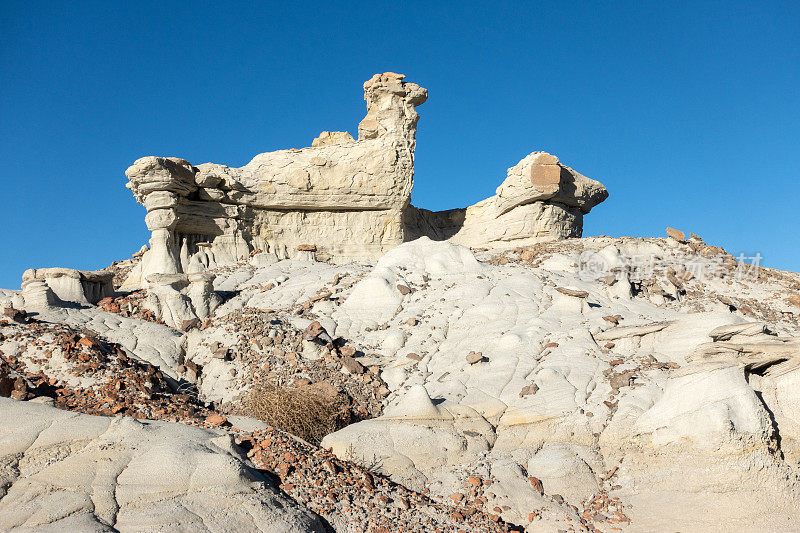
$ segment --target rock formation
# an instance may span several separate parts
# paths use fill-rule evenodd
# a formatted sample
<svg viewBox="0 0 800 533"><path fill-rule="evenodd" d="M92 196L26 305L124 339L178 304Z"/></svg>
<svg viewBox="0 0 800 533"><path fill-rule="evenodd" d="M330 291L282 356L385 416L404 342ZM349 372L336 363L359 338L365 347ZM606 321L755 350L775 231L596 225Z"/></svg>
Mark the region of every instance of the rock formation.
<svg viewBox="0 0 800 533"><path fill-rule="evenodd" d="M229 436L221 432L162 422L139 422L132 418L96 417L68 412L50 407L0 398L0 531L144 531L172 530L195 531L326 531L319 519L276 490L270 481L248 464Z"/></svg>
<svg viewBox="0 0 800 533"><path fill-rule="evenodd" d="M66 304L93 305L104 298L112 295L114 291L112 283L113 273L107 270L93 271L83 271L65 268L42 268L38 269L29 269L24 272L22 277L23 281L22 287L27 306L38 306L57 303Z"/></svg>
<svg viewBox="0 0 800 533"><path fill-rule="evenodd" d="M250 465L275 473L284 495L330 522L336 531L366 531L375 523L392 530L506 531L511 523L527 531L792 531L800 504L800 325L799 274L762 269L750 277L736 277L741 264L723 251L696 239L581 238L499 250L480 250L423 237L394 247L376 262L252 261L218 267L209 272L153 274L142 303L161 312L170 327L120 312L131 295L115 295L111 306L45 306L26 316L12 308L0 315L0 394L16 400L0 400L0 489L0 528L109 523L117 529L140 530L154 519L148 504L159 510L162 493L190 506L199 490L204 494L203 524L192 522L190 530L217 530L216 518L229 513L245 528L248 519L227 503L231 497L258 510L252 520L298 521L297 531L314 528L293 506L278 513L272 491L251 492ZM290 436L219 425L247 408L246 399L264 383L279 385L296 397L350 395L351 424L323 437L321 449L309 444L301 451ZM225 460L225 476L245 472L238 482L196 488L180 476L152 483L138 505L122 495L152 461L163 461L171 449L192 465ZM23 291L0 291L0 308L25 306L36 286L54 296L45 279L32 278ZM245 455L217 446L215 431L228 432L242 444ZM59 408L107 416L100 418L63 414L34 404L50 400ZM193 518L177 506L161 515L166 524ZM114 468L133 460L116 480L98 465ZM200 328L183 328L184 321L210 313ZM634 258L651 257L649 270L636 272ZM110 416L161 420L156 423L113 420ZM307 260L316 252L310 244L301 250ZM189 430L175 421L212 430ZM79 441L64 432L85 431ZM151 450L151 443L163 437L163 446Z"/></svg>
<svg viewBox="0 0 800 533"><path fill-rule="evenodd" d="M138 160L127 172L135 197L146 206L150 245L104 272L54 268L26 270L21 291L0 290L0 530L150 530L401 531L794 531L800 504L800 274L747 266L696 235L669 228L667 238L580 237L582 217L608 196L603 187L542 152L531 153L510 169L495 195L465 209L433 212L411 206L416 121L427 91L387 72L364 84L367 115L359 124L357 141L348 132L324 132L307 148L262 154L240 169L153 156ZM126 276L128 289L113 294L112 279Z"/></svg>
<svg viewBox="0 0 800 533"><path fill-rule="evenodd" d="M605 187L563 165L552 155L535 151L509 170L496 195L469 208L432 212L409 205L414 175L415 134L419 117L415 108L427 99L427 90L394 73L375 74L364 86L367 114L358 126L358 141L346 132L323 132L308 148L283 150L259 155L241 169L210 163L195 166L179 158L150 156L137 160L126 172L134 197L148 209L145 221L152 235L141 265L127 280L126 288L148 286L151 274L190 273L238 260L257 250L281 259L297 256L302 245L314 245L317 259L338 262L375 259L398 244L423 236L474 246L522 245L582 235L582 216L607 197Z"/></svg>

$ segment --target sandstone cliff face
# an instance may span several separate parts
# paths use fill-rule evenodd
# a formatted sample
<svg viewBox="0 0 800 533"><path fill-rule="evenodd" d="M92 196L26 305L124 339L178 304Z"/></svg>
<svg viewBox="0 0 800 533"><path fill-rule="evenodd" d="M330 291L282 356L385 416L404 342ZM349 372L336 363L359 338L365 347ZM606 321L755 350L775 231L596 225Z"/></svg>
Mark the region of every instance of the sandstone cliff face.
<svg viewBox="0 0 800 533"><path fill-rule="evenodd" d="M358 141L346 132L323 132L308 148L283 150L262 154L240 169L211 163L194 166L183 159L151 156L139 159L126 172L134 197L147 208L146 225L152 233L149 250L127 284L127 288L149 284L149 275L191 273L237 260L258 249L279 259L295 257L299 245L314 245L317 258L338 263L375 259L398 244L423 236L475 246L526 244L582 235L582 216L608 196L604 186L560 164L556 156L536 151L511 168L495 196L468 208L434 213L409 205L414 175L415 134L419 117L416 108L427 99L427 90L394 73L375 74L363 87L368 113L358 126Z"/></svg>

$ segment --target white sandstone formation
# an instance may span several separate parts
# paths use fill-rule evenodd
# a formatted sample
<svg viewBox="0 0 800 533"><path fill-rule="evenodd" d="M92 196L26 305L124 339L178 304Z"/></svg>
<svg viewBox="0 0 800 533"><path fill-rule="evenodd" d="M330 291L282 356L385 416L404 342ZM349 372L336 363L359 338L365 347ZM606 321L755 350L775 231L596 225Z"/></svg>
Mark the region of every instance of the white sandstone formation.
<svg viewBox="0 0 800 533"><path fill-rule="evenodd" d="M111 294L111 273L59 269L27 270L21 291L0 290L0 395L10 396L26 375L73 395L106 411L115 404L114 380L92 370L91 359L111 352L91 338L119 344L112 351L161 372L168 385L219 416L247 410L246 396L265 381L295 392L328 389L376 393L357 401L375 407L357 422L327 435L321 443L342 462L359 464L359 490L372 494L374 471L425 495L427 507L459 521L479 511L528 531L796 531L800 498L800 274L763 268L750 272L725 251L670 227L667 239L581 237L583 215L607 197L605 188L542 152L531 153L510 169L495 195L465 209L433 212L411 206L417 107L426 100L426 89L385 72L364 83L367 112L354 139L348 132L323 132L309 147L261 154L240 169L209 163L196 166L177 158L145 157L126 170L132 192L145 207L151 238L122 289L146 288L136 296L164 325L90 305ZM327 454L324 476L287 483L291 457L273 465L295 503L276 493L225 436L185 425L93 417L0 398L0 530L320 530L323 526L302 505L336 500L332 528L348 532L370 529L353 500L317 490L325 480L336 479L337 467ZM384 500L382 510L397 519L412 507L407 499ZM58 335L42 327L34 337L19 337L18 330L43 324L68 326ZM348 505L348 523L334 515Z"/></svg>
<svg viewBox="0 0 800 533"><path fill-rule="evenodd" d="M152 274L147 277L148 287L146 307L160 320L171 327L182 330L197 325L197 321L207 319L221 303L221 297L213 289L214 274L207 272L196 272L189 274Z"/></svg>
<svg viewBox="0 0 800 533"><path fill-rule="evenodd" d="M313 321L359 350L352 358L370 371L357 377L367 379L373 368L387 388L382 416L358 422L328 435L322 443L343 460L351 460L444 502L453 494L467 494L468 478L484 479L482 510L502 509L502 519L531 531L579 530L581 518L603 531L779 531L792 530L800 504L800 331L796 293L800 275L761 268L759 276L737 277L738 264L721 250L695 240L587 238L540 244L522 250L478 251L425 237L394 247L378 261L341 264L296 259L240 262L203 273L156 275L148 292L172 313L181 309L199 316L207 311L193 302L193 282L203 295L210 285L232 296L214 310L209 326L182 333L165 326L119 316L93 307L49 307L36 314L39 320L89 331L120 345L130 357L156 365L172 381L188 380L202 399L226 410L239 408L253 383L251 365L296 369L287 382L306 377L304 366L332 356L316 346L278 344L277 335L291 327L301 332ZM24 344L8 337L11 326L0 330L3 356L74 387L98 386L96 377L71 374L64 349ZM257 337L242 332L236 313L249 310L263 313L262 323L252 314ZM652 270L635 272L629 259L646 256L652 260ZM23 295L14 291L0 291L0 304L16 306ZM59 475L70 476L80 467L65 463ZM203 369L191 377L186 369L193 364ZM7 442L22 440L15 432Z"/></svg>
<svg viewBox="0 0 800 533"><path fill-rule="evenodd" d="M29 269L24 272L22 277L23 281L22 287L27 306L35 306L50 305L58 303L63 304L92 305L106 297L111 296L114 292L112 281L113 277L113 272L107 270L93 271L84 271L66 268L42 268L38 269Z"/></svg>
<svg viewBox="0 0 800 533"><path fill-rule="evenodd" d="M432 212L409 205L414 175L415 134L419 117L415 108L425 102L428 91L394 73L377 74L363 85L368 114L359 124L357 142L346 132L323 132L308 148L283 150L259 155L241 169L209 163L194 166L183 159L151 156L139 159L126 172L129 188L147 210L145 221L151 233L150 246L139 268L132 272L123 288L147 287L149 275L187 273L236 261L258 251L280 259L297 256L303 245L316 247L316 259L337 262L376 259L396 245L423 236L475 246L499 247L581 236L583 215L608 196L605 187L561 164L555 156L541 152L532 153L511 169L494 196L466 209Z"/></svg>
<svg viewBox="0 0 800 533"><path fill-rule="evenodd" d="M32 403L0 398L0 531L210 531L269 531L273 532L326 531L319 519L274 489L271 482L252 467L226 434L179 424L82 415Z"/></svg>

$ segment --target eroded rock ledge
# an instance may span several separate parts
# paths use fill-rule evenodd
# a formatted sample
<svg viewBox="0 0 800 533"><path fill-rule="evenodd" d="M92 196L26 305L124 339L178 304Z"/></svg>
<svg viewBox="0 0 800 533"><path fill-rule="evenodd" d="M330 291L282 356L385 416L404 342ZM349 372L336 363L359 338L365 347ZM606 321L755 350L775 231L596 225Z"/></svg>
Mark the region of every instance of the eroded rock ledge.
<svg viewBox="0 0 800 533"><path fill-rule="evenodd" d="M609 195L603 185L561 164L556 156L535 151L511 168L494 196L465 209L432 212L409 205L413 185L415 137L419 116L415 108L427 100L427 89L405 81L403 75L388 72L375 75L363 85L367 114L358 126L358 141L346 132L322 132L309 148L283 150L261 154L240 169L211 163L194 166L181 158L148 156L140 159L127 169L128 187L148 211L145 221L153 236L140 268L131 273L125 288L149 286L149 275L197 272L216 265L233 262L257 250L283 259L310 252L302 246L313 245L315 258L339 263L376 259L398 244L424 236L471 246L493 247L519 245L582 236L582 217Z"/></svg>

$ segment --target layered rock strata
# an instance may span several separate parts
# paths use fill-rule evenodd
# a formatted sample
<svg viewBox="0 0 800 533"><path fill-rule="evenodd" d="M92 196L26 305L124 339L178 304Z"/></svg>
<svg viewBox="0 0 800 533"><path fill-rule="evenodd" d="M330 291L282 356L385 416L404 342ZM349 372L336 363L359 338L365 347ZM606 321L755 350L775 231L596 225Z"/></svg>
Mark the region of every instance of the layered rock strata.
<svg viewBox="0 0 800 533"><path fill-rule="evenodd" d="M235 261L259 250L280 260L304 253L303 246L315 246L316 258L337 263L376 259L396 245L425 235L436 240L450 239L463 245L491 247L530 244L542 241L581 236L583 216L609 195L602 185L561 164L554 155L534 151L509 170L496 195L466 209L433 212L410 206L418 116L416 108L427 100L427 90L394 73L377 74L363 85L367 114L358 127L358 141L346 132L322 132L309 148L282 150L259 155L240 169L209 163L195 166L180 158L144 156L127 169L128 187L148 211L144 221L151 232L150 246L139 268L132 272L123 288L147 287L149 275L188 273Z"/></svg>
<svg viewBox="0 0 800 533"><path fill-rule="evenodd" d="M66 268L43 268L39 269L29 269L24 272L22 277L23 281L22 288L26 306L37 306L60 303L65 304L92 305L114 293L112 281L114 273L107 270L91 271L84 271Z"/></svg>

